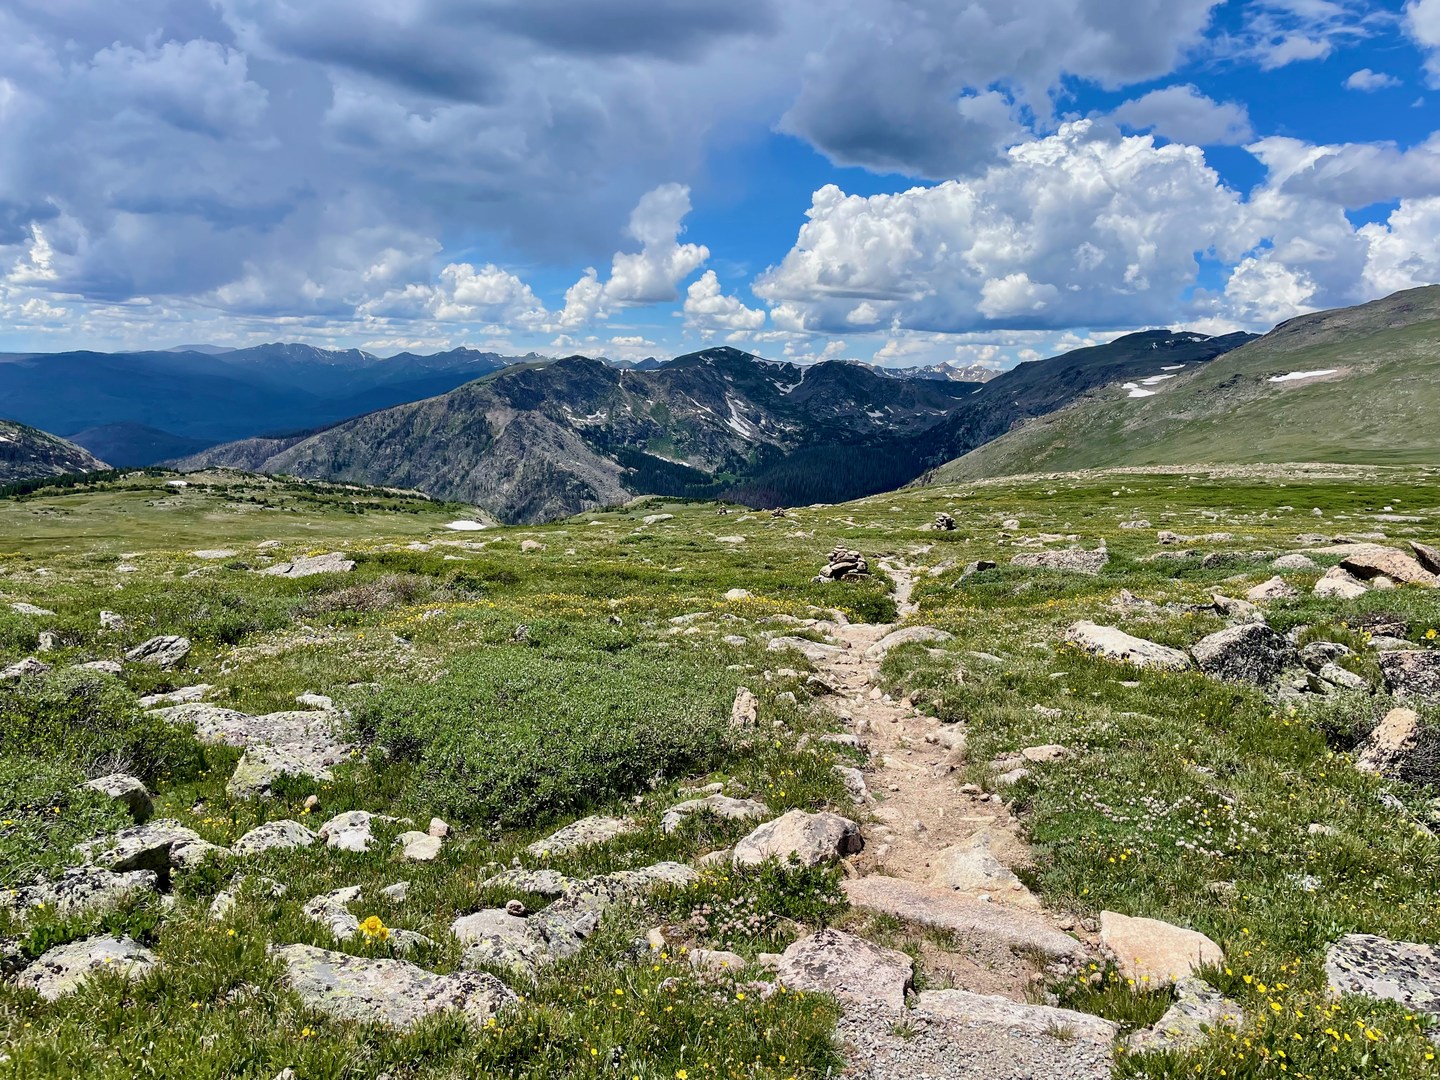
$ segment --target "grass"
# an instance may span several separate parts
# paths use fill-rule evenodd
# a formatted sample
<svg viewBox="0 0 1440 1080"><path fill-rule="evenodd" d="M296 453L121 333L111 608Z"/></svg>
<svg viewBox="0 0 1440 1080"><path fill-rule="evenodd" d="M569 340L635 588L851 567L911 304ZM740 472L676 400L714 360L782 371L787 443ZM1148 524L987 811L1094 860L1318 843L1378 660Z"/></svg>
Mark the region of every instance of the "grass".
<svg viewBox="0 0 1440 1080"><path fill-rule="evenodd" d="M969 766L952 781L988 780L988 760L1035 743L1065 743L1072 755L1038 768L1009 794L1035 849L1025 881L1049 906L1086 920L1104 909L1171 920L1210 934L1228 958L1210 980L1248 1007L1247 1027L1183 1054L1121 1056L1126 1077L1436 1076L1425 1019L1362 999L1327 1000L1322 961L1327 944L1348 931L1440 943L1440 843L1417 826L1430 821L1434 774L1391 781L1356 773L1347 756L1391 702L1366 692L1280 707L1252 689L1106 664L1064 646L1064 628L1084 617L1182 648L1225 624L1207 605L1213 591L1235 596L1275 573L1264 560L1204 566L1204 553L1297 550L1300 535L1386 531L1393 542L1440 536L1440 514L1413 473L1386 470L1321 476L1114 474L918 489L773 517L653 499L542 527L453 534L442 527L466 511L384 493L313 489L225 475L174 496L157 475L0 502L0 667L32 653L41 630L58 634L54 676L0 689L0 708L21 719L1 769L0 886L63 866L70 844L118 825L115 810L76 790L79 780L121 760L152 778L158 811L225 845L262 821L291 816L311 824L348 808L451 821L457 833L433 864L402 863L390 841L406 824L382 824L370 853L273 852L179 877L173 910L139 899L107 912L0 919L26 956L98 931L128 931L161 954L158 971L128 987L103 976L78 996L49 1004L0 984L0 1077L273 1077L286 1066L307 1077L817 1077L839 1068L830 998L746 990L747 979L697 976L680 955L636 952L646 927L663 925L677 946L732 949L752 960L832 921L851 927L833 872L708 870L699 884L612 911L593 945L528 982L505 973L525 1002L492 1030L440 1017L403 1036L308 1013L286 987L265 946L296 942L390 956L388 943L337 942L300 912L307 898L353 884L365 893L353 912L432 939L409 958L439 973L456 969L463 951L447 930L455 916L515 898L536 909L545 898L480 884L515 861L588 876L727 848L749 827L699 814L665 835L659 816L705 783L783 810L829 806L855 813L833 768L845 752L801 738L836 727L807 697L801 658L767 651L765 637L834 606L853 618L894 618L885 580L825 585L811 580L835 542L919 566L916 621L954 634L943 646L893 649L881 670L887 689L968 728ZM224 790L237 750L194 747L185 731L147 722L135 696L209 682L212 702L254 713L291 708L300 692L328 693L353 714L356 733L388 750L360 755L327 782L284 782L272 801L231 801ZM1302 597L1270 606L1272 625L1355 648L1350 670L1375 677L1365 620L1383 615L1417 643L1440 624L1438 595L1407 587L1347 603L1310 596L1318 570L1284 573ZM1129 986L1102 971L1100 981L1052 986L1062 1004L1144 1027L1168 1006L1168 995ZM1014 537L1046 533L1108 548L1110 564L1095 578L1013 568ZM186 633L195 646L180 671L127 668L122 679L62 673L68 663L111 658L156 633ZM640 828L599 847L537 860L524 846L590 812L630 815ZM357 559L354 573L289 580L251 573L271 560L333 549ZM761 727L732 733L728 707L741 684L759 694ZM1154 562L1156 529L1232 538L1179 544L1200 554ZM208 919L210 900L242 872L250 879L225 922ZM957 518L953 534L924 530L940 509ZM983 557L1000 566L961 582L964 564ZM128 629L101 632L101 609L125 616ZM403 904L379 893L400 879L411 883ZM23 600L56 613L22 616L8 607ZM236 552L212 561L190 554L213 546ZM288 886L280 898L259 885L262 875Z"/></svg>

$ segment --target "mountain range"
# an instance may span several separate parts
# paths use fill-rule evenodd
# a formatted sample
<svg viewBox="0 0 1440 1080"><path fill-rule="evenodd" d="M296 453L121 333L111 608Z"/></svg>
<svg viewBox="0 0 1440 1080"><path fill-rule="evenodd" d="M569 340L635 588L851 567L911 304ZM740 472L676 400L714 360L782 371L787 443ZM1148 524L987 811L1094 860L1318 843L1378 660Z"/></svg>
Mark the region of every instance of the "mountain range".
<svg viewBox="0 0 1440 1080"><path fill-rule="evenodd" d="M1090 349L1020 366L981 385L942 378L896 378L867 365L836 361L808 366L771 362L726 346L686 355L651 369L615 368L597 360L574 356L547 364L516 364L438 397L379 411L305 434L237 441L180 460L180 468L226 467L411 488L480 506L504 522L542 521L652 493L699 498L724 498L761 506L837 501L900 487L925 471L1008 430L1022 419L1055 409L1098 384L1158 373L1163 365L1200 365L1249 339L1247 335L1219 337L1151 330Z"/></svg>
<svg viewBox="0 0 1440 1080"><path fill-rule="evenodd" d="M90 472L107 468L106 464L81 447L35 428L5 420L0 420L0 484L66 474Z"/></svg>

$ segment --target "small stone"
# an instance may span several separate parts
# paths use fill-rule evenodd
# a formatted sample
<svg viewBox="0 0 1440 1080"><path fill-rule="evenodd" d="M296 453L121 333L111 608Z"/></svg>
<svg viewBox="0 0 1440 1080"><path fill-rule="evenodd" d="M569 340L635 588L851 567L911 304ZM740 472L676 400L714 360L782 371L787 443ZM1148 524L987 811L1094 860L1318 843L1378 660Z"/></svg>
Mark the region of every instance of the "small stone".
<svg viewBox="0 0 1440 1080"><path fill-rule="evenodd" d="M152 638L125 653L125 659L131 662L147 664L165 670L176 667L186 659L191 649L191 641L183 636L165 635Z"/></svg>
<svg viewBox="0 0 1440 1080"><path fill-rule="evenodd" d="M505 905L505 911L510 915L514 917L521 918L527 914L527 910L525 904L521 901L517 899L511 899Z"/></svg>
<svg viewBox="0 0 1440 1080"><path fill-rule="evenodd" d="M402 858L411 861L432 861L439 856L443 842L442 838L418 831L406 831L396 837L395 843L402 847Z"/></svg>
<svg viewBox="0 0 1440 1080"><path fill-rule="evenodd" d="M448 838L451 832L451 827L444 821L436 817L432 817L427 827L427 831L430 836L443 839Z"/></svg>
<svg viewBox="0 0 1440 1080"><path fill-rule="evenodd" d="M87 782L85 787L122 804L136 824L142 824L150 819L154 811L152 799L144 783L137 778L126 774L116 773L94 779Z"/></svg>

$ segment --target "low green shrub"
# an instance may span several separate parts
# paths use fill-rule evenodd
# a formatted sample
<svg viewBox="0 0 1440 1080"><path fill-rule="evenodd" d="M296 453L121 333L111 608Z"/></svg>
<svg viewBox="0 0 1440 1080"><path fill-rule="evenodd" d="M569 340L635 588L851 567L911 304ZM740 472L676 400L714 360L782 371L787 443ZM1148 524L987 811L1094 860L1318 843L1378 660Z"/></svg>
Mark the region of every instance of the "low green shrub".
<svg viewBox="0 0 1440 1080"><path fill-rule="evenodd" d="M5 752L69 764L92 776L125 771L149 783L163 776L180 779L196 776L204 765L204 751L191 732L144 713L133 694L118 680L98 672L67 668L0 685L0 716L5 717Z"/></svg>
<svg viewBox="0 0 1440 1080"><path fill-rule="evenodd" d="M49 875L74 862L73 845L129 824L127 813L105 795L84 788L85 775L72 765L33 757L6 756L0 759L0 890L30 883L38 875Z"/></svg>
<svg viewBox="0 0 1440 1080"><path fill-rule="evenodd" d="M792 856L790 863L771 860L757 866L734 866L727 863L703 871L698 881L657 904L671 917L683 920L697 936L715 947L776 946L794 936L783 934L786 922L817 929L828 926L850 906L841 887L842 872L834 866L803 866Z"/></svg>

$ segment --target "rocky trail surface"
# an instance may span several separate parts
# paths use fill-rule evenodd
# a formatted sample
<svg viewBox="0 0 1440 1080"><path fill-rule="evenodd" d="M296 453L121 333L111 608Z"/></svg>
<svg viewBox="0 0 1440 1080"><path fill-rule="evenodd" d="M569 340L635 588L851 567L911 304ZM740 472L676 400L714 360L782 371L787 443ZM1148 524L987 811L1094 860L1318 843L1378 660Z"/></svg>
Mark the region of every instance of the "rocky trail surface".
<svg viewBox="0 0 1440 1080"><path fill-rule="evenodd" d="M903 642L945 639L938 630L838 620L820 627L841 647L817 652L810 659L834 693L823 699L871 756L866 776L876 824L867 826L865 850L848 861L846 891L855 908L896 917L915 926L948 932L945 948L927 940L921 950L929 977L956 988L915 995L912 1008L896 1008L881 995L884 979L839 980L844 1012L838 1033L851 1064L846 1075L861 1078L1084 1078L1109 1076L1115 1027L1097 1018L1024 1002L1028 987L1041 978L1040 964L1075 965L1085 954L1084 944L1064 932L1076 928L1073 919L1046 913L1010 869L1027 861L1030 852L1002 798L956 782L953 774L965 758L964 725L944 725L906 700L894 700L881 686L880 667L889 648ZM878 564L894 581L893 595L901 619L914 615L914 568L897 560ZM910 959L897 953L903 968Z"/></svg>

